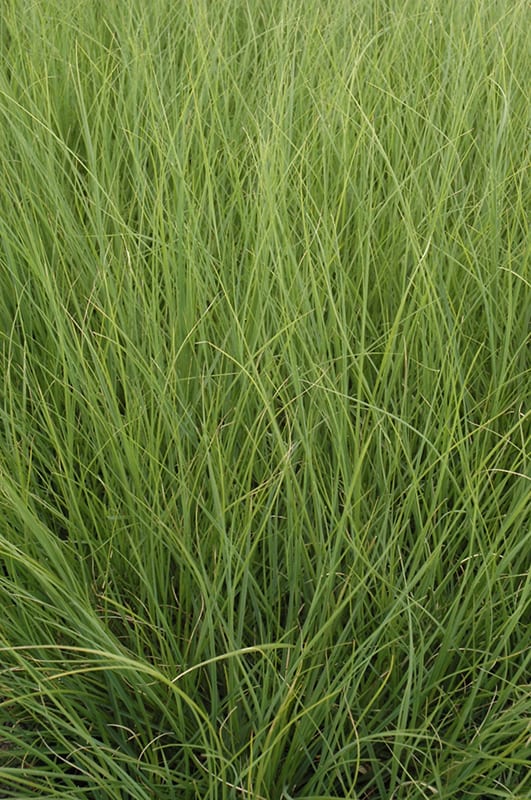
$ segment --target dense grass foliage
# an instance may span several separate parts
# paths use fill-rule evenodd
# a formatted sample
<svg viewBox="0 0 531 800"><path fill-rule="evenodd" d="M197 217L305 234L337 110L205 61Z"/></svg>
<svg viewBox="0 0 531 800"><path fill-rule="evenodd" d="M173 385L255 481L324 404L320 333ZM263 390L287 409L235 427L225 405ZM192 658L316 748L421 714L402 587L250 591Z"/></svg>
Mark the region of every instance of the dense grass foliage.
<svg viewBox="0 0 531 800"><path fill-rule="evenodd" d="M2 0L0 37L0 795L4 798L123 800L304 800L528 797L530 737L529 409L528 334L530 316L527 230L528 9L524 0L127 0Z"/></svg>

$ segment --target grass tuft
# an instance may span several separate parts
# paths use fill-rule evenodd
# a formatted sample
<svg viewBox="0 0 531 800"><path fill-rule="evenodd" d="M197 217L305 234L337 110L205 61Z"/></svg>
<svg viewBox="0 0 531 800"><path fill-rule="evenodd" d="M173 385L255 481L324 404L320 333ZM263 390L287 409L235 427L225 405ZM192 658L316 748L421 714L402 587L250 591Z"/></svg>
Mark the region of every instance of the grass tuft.
<svg viewBox="0 0 531 800"><path fill-rule="evenodd" d="M460 3L248 0L113 3L4 0L0 26L0 452L0 795L14 799L175 800L418 800L422 798L522 798L529 796L530 688L529 300L526 55L530 43L524 1Z"/></svg>

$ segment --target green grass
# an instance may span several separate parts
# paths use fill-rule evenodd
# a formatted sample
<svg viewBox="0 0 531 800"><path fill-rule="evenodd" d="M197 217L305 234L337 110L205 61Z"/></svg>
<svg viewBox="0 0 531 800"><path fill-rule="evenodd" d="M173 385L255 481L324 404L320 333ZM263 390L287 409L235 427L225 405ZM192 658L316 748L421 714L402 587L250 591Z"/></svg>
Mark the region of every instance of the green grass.
<svg viewBox="0 0 531 800"><path fill-rule="evenodd" d="M115 800L382 800L526 798L531 791L529 433L529 284L527 152L529 17L525 0L261 0L129 0L123 3L88 0L3 0L0 25L0 403L0 793L3 798Z"/></svg>

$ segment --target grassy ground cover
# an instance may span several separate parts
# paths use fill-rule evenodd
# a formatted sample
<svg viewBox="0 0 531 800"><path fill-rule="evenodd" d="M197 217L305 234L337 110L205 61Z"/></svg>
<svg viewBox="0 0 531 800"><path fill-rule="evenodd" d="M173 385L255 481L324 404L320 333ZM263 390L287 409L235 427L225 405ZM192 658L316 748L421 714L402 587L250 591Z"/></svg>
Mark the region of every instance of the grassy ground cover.
<svg viewBox="0 0 531 800"><path fill-rule="evenodd" d="M106 0L2 0L0 30L0 571L0 796L7 798L130 800L304 800L528 797L530 743L529 405L528 336L530 313L526 219L528 10L524 0L217 0Z"/></svg>

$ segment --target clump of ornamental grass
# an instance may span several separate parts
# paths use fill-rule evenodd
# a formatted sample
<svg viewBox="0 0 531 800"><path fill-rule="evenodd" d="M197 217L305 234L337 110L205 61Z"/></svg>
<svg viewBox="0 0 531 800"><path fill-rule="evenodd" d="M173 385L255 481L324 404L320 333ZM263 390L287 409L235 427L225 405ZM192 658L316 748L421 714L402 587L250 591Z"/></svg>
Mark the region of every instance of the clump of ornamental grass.
<svg viewBox="0 0 531 800"><path fill-rule="evenodd" d="M0 24L0 504L0 796L7 798L175 800L353 800L439 798L525 798L529 793L529 447L528 290L525 57L528 45L524 2L243 2L107 3L8 0Z"/></svg>

